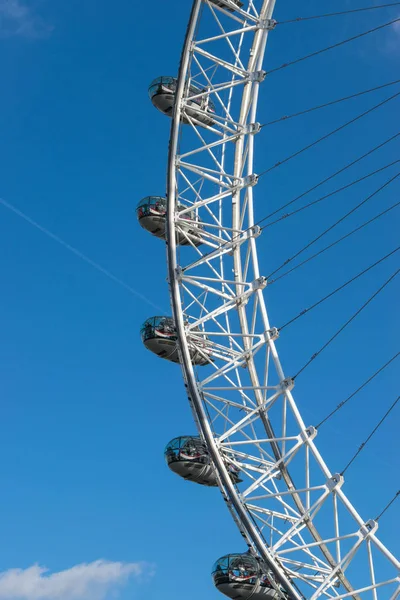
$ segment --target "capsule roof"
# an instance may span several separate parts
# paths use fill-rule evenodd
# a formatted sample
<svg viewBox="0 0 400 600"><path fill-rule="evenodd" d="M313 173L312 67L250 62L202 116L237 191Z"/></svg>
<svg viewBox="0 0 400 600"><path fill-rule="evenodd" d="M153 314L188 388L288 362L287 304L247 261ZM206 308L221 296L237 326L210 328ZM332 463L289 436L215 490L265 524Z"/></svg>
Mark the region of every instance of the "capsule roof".
<svg viewBox="0 0 400 600"><path fill-rule="evenodd" d="M266 598L277 599L275 588L279 588L278 598L287 599L287 594L283 587L278 583L271 569L269 569L261 559L248 552L241 554L229 554L222 557L215 562L212 571L212 575L215 586L224 594L232 598L244 600L250 598L257 600L266 600ZM252 590L249 596L249 589Z"/></svg>
<svg viewBox="0 0 400 600"><path fill-rule="evenodd" d="M166 208L166 199L165 197L157 196L146 196L139 201L136 208L138 209L144 207L156 206L162 208Z"/></svg>
<svg viewBox="0 0 400 600"><path fill-rule="evenodd" d="M191 443L204 445L199 436L187 435L184 435L173 438L165 447L165 453L169 450L178 450L185 446L187 443Z"/></svg>
<svg viewBox="0 0 400 600"><path fill-rule="evenodd" d="M160 87L160 86L164 87L168 89L173 93L175 93L177 85L177 78L170 76L161 76L154 79L149 86L148 91L150 99L156 94Z"/></svg>
<svg viewBox="0 0 400 600"><path fill-rule="evenodd" d="M142 325L140 331L143 342L150 337L153 337L155 333L168 334L168 336L175 336L175 326L174 321L172 317L160 316L155 316L147 319Z"/></svg>
<svg viewBox="0 0 400 600"><path fill-rule="evenodd" d="M170 76L161 76L154 79L151 83L148 89L149 96L151 100L158 94L162 93L164 94L169 92L173 95L175 94L177 87L177 78ZM203 88L194 84L190 84L188 92L189 94L194 96L200 94L206 90ZM215 106L209 97L207 103L207 110L211 112L215 112ZM201 97L199 98L195 98L191 101L201 106L203 101Z"/></svg>
<svg viewBox="0 0 400 600"><path fill-rule="evenodd" d="M139 216L145 216L147 209L155 209L161 214L165 215L167 207L167 201L166 197L156 196L146 196L139 201L136 207ZM194 210L190 210L185 213L180 219L197 220L198 219ZM177 206L177 210L189 209L187 208L189 207L178 202Z"/></svg>
<svg viewBox="0 0 400 600"><path fill-rule="evenodd" d="M224 556L218 559L213 565L212 574L231 571L236 569L256 573L260 572L260 564L256 557L255 557L249 553L232 553Z"/></svg>
<svg viewBox="0 0 400 600"><path fill-rule="evenodd" d="M166 445L164 453L168 463L174 460L181 460L188 457L192 459L209 454L208 453L204 444L199 436L180 436L173 439Z"/></svg>

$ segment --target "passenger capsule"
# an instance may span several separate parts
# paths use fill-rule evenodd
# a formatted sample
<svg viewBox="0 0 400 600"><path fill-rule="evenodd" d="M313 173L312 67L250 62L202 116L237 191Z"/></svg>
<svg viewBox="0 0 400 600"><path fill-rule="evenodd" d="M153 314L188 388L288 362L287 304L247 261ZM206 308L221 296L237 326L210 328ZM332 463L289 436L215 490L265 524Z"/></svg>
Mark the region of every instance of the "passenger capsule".
<svg viewBox="0 0 400 600"><path fill-rule="evenodd" d="M172 471L183 478L197 483L202 485L214 487L217 486L217 481L215 471L212 465L211 459L205 445L199 437L191 436L180 436L170 441L167 445L164 453L167 464ZM232 480L235 484L240 481L238 474L239 470L231 464L226 464Z"/></svg>
<svg viewBox="0 0 400 600"><path fill-rule="evenodd" d="M164 453L167 464L172 471L183 478L207 486L217 486L217 482L214 470L208 453L205 446L202 442L199 437L185 436L181 436L170 441L167 445Z"/></svg>
<svg viewBox="0 0 400 600"><path fill-rule="evenodd" d="M148 319L144 322L141 328L141 335L142 341L146 348L156 354L160 357L176 363L180 362L179 358L176 329L172 317L155 316ZM196 365L208 365L212 360L210 347L204 336L196 338L194 331L192 336L189 339L189 349L192 363Z"/></svg>
<svg viewBox="0 0 400 600"><path fill-rule="evenodd" d="M234 12L234 9L226 5L220 0L211 0L212 3L219 7L224 8L231 12ZM243 7L243 3L239 0L232 0L232 1L238 8L242 8Z"/></svg>
<svg viewBox="0 0 400 600"><path fill-rule="evenodd" d="M162 239L166 239L166 213L167 209L165 197L153 196L149 196L144 198L138 203L136 211L138 221L141 226L155 236ZM181 216L180 222L180 228L186 233L180 232L176 234L176 238L177 244L184 245L190 244L191 242L197 246L202 243L201 236L202 225L194 211L190 211ZM182 210L187 207L179 205L177 210Z"/></svg>
<svg viewBox="0 0 400 600"><path fill-rule="evenodd" d="M162 76L157 78L150 84L149 91L149 96L154 106L159 110L168 116L172 117L177 86L177 79L169 76ZM189 87L189 96L199 96L187 101L185 111L190 118L194 120L195 124L210 125L214 124L214 117L215 109L214 105L207 94L201 95L205 90L192 84ZM186 124L190 122L184 115L181 120Z"/></svg>
<svg viewBox="0 0 400 600"><path fill-rule="evenodd" d="M214 584L219 591L234 600L266 600L266 598L287 600L287 594L280 584L277 583L273 574L260 559L247 552L243 554L230 554L221 558L214 564L212 574ZM271 581L275 582L280 591L279 593L272 585Z"/></svg>

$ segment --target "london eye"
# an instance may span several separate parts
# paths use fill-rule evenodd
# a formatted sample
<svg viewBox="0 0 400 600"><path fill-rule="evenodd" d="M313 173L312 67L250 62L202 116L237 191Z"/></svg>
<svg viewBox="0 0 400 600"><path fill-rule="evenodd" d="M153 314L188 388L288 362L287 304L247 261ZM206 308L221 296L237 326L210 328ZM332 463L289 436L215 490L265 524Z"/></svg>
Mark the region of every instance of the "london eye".
<svg viewBox="0 0 400 600"><path fill-rule="evenodd" d="M345 469L338 473L326 463L318 443L319 426L304 418L296 400L297 377L325 347L321 347L297 373L285 373L277 350L285 344L283 329L270 320L266 292L273 279L258 252L264 214L257 204L258 182L270 169L255 173L255 154L263 124L258 122L257 109L264 82L272 72L264 68L267 43L280 27L274 18L275 0L194 0L178 71L158 77L148 87L153 106L171 119L166 190L140 200L136 213L139 224L153 236L165 241L171 314L149 316L140 330L145 349L181 366L185 391L194 417L193 432L181 432L165 446L165 460L172 472L199 485L218 487L243 539L243 549L217 558L211 574L217 590L234 600L270 598L387 598L393 600L400 594L400 563L379 537L379 520L360 514L346 493Z"/></svg>

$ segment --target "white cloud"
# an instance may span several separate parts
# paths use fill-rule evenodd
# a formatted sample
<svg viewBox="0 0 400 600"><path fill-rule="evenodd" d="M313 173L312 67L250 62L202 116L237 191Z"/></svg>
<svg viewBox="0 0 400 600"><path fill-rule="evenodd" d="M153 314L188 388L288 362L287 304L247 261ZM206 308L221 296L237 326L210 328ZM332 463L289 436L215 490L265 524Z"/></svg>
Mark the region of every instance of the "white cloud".
<svg viewBox="0 0 400 600"><path fill-rule="evenodd" d="M0 0L0 34L2 37L19 36L30 38L36 38L45 36L50 33L51 29L42 18L37 15L25 4L20 0Z"/></svg>
<svg viewBox="0 0 400 600"><path fill-rule="evenodd" d="M130 563L114 562L103 560L98 560L91 563L83 563L72 567L68 569L50 574L48 569L37 565L24 569L10 569L0 573L0 600L102 600L106 598L107 593L126 583L132 577L137 577L141 575L152 575L151 568L144 563Z"/></svg>

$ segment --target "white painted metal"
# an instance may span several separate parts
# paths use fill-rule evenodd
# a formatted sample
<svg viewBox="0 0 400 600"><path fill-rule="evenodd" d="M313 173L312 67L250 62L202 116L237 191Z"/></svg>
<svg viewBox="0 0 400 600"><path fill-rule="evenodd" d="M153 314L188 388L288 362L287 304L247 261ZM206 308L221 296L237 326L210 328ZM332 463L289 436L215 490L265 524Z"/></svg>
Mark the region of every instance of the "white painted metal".
<svg viewBox="0 0 400 600"><path fill-rule="evenodd" d="M265 560L292 598L346 597L395 598L400 584L400 564L375 535L379 524L361 518L343 491L343 477L331 473L315 445L316 429L304 423L292 394L294 382L284 374L276 348L277 331L270 325L264 298L266 282L259 272L256 239L260 232L254 225L253 194L257 179L253 172L254 145L257 132L256 113L259 88L265 74L262 69L267 38L274 26L272 19L275 0L247 0L242 9L231 12L232 2L226 0L227 9L217 6L210 0L194 0L181 61L170 139L167 188L168 206L167 251L171 303L177 330L183 375L196 423L214 462L221 491L247 544ZM203 243L197 246L189 239L184 249L176 245L176 232L184 236L188 221L183 215L194 209L202 224L199 234ZM209 366L198 368L192 365L188 339L202 340ZM193 99L209 99L215 106L211 124L205 126L196 116L204 113L204 108L193 109ZM241 469L242 483L234 486L227 469L229 463ZM194 96L189 84L202 88Z"/></svg>

